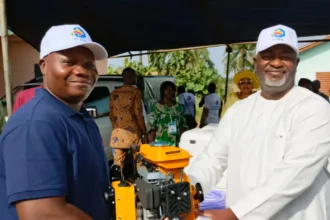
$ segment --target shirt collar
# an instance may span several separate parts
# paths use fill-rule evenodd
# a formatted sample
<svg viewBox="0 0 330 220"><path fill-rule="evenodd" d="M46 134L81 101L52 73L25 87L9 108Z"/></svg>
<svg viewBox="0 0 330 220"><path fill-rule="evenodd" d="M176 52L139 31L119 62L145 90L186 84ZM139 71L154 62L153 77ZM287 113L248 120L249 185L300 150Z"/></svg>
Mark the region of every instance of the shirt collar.
<svg viewBox="0 0 330 220"><path fill-rule="evenodd" d="M91 118L90 114L87 111L83 105L78 113L77 111L76 111L63 102L58 99L53 95L43 88L37 88L36 91L36 97L37 97L41 100L42 100L48 104L52 105L55 108L61 113L65 115L66 117L70 117L76 115L80 115L85 118Z"/></svg>

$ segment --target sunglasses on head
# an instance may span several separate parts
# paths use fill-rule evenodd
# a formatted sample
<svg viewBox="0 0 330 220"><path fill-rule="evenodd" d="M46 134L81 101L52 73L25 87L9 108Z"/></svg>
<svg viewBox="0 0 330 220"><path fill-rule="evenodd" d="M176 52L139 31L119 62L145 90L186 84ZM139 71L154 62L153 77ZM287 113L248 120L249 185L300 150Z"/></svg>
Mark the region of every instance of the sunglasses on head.
<svg viewBox="0 0 330 220"><path fill-rule="evenodd" d="M239 82L239 85L248 85L252 84L252 81L250 80L246 81L248 80L243 80Z"/></svg>

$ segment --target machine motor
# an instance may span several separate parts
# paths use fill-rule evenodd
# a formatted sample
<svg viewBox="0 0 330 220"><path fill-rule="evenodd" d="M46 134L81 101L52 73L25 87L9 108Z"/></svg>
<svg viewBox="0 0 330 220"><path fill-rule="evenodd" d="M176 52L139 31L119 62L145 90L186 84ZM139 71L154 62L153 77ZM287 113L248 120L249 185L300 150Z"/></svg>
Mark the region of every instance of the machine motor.
<svg viewBox="0 0 330 220"><path fill-rule="evenodd" d="M115 210L115 214L112 218L113 220L117 219L126 220L136 219L136 210L127 210L136 208L136 200L139 200L143 208L152 212L159 218L166 216L171 220L175 219L180 220L192 220L197 218L195 211L199 209L199 205L204 199L203 191L201 186L198 182L194 187L191 183L188 177L184 172L184 168L188 165L191 157L187 151L176 147L168 146L164 143L157 142L150 144L144 144L140 146L131 146L131 151L137 152L136 156L133 162L135 173L134 177L134 182L130 182L122 179L113 179L112 184L112 198L111 207ZM132 211L135 215L133 216L127 214Z"/></svg>

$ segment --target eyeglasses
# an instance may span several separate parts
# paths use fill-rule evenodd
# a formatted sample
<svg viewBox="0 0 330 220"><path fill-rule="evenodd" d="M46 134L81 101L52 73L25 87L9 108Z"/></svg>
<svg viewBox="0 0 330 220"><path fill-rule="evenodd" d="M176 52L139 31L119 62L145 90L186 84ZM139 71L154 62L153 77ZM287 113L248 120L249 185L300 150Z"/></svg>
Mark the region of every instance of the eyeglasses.
<svg viewBox="0 0 330 220"><path fill-rule="evenodd" d="M248 85L252 84L252 81L250 80L248 81L241 81L240 80L239 85Z"/></svg>

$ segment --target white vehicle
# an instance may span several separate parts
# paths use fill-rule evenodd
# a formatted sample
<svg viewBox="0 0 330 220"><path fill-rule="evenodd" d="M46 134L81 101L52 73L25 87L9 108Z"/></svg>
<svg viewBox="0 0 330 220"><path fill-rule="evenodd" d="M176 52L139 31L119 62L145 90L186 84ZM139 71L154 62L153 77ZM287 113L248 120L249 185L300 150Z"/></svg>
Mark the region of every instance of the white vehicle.
<svg viewBox="0 0 330 220"><path fill-rule="evenodd" d="M111 160L113 156L111 150L109 146L111 134L113 129L110 121L109 116L110 95L112 91L119 87L123 85L123 80L121 75L100 75L97 83L95 87L89 96L84 102L86 109L90 112L99 128L103 141L108 160ZM168 76L138 76L138 81L137 86L142 92L143 98L143 102L145 107L146 112L148 115L151 104L152 103L160 100L160 88L161 84L165 81L170 81L175 82L174 77ZM43 79L42 77L36 77L36 78L24 84L13 89L13 97L15 97L20 91L35 87L42 85ZM5 96L0 99L4 104ZM39 67L36 67L35 72L37 73Z"/></svg>

